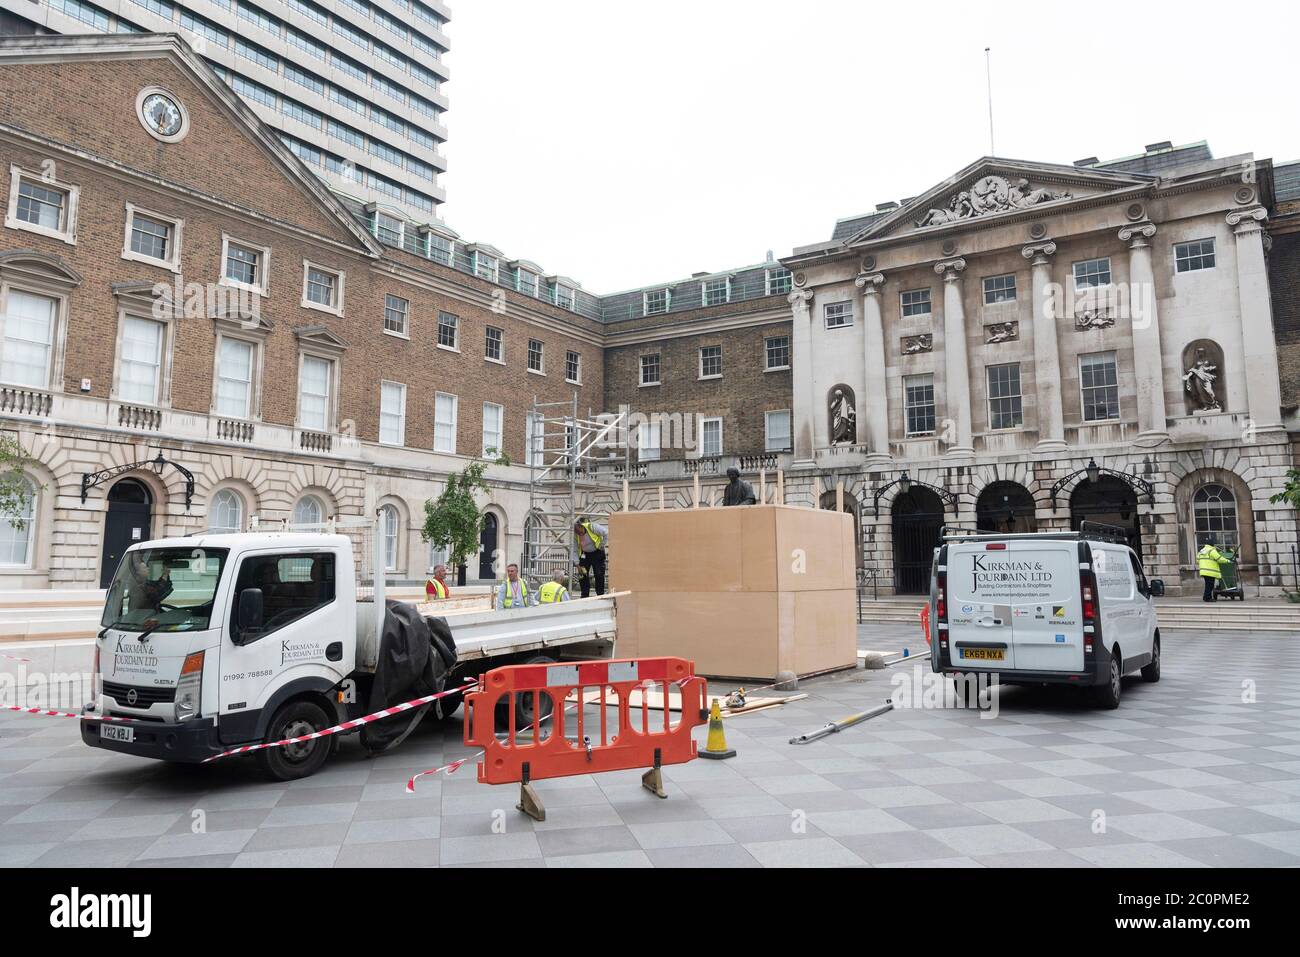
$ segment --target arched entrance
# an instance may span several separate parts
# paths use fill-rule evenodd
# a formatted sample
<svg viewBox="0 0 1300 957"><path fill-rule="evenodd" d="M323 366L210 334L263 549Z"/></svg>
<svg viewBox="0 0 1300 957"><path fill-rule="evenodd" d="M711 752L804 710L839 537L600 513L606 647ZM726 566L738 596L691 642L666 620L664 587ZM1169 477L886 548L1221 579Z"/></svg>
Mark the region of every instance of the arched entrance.
<svg viewBox="0 0 1300 957"><path fill-rule="evenodd" d="M498 546L498 522L494 513L488 511L484 516L480 539L480 557L478 577L482 580L495 580L497 576L494 564Z"/></svg>
<svg viewBox="0 0 1300 957"><path fill-rule="evenodd" d="M134 543L147 540L151 537L151 511L153 499L148 487L139 480L128 478L116 483L109 491L107 497L108 507L105 520L102 551L100 588L108 588L124 552Z"/></svg>
<svg viewBox="0 0 1300 957"><path fill-rule="evenodd" d="M1141 557L1141 528L1138 518L1137 496L1134 490L1122 480L1110 475L1102 475L1095 483L1085 479L1076 486L1070 496L1071 528L1077 531L1083 521L1097 522L1122 528L1127 536L1129 546Z"/></svg>
<svg viewBox="0 0 1300 957"><path fill-rule="evenodd" d="M989 484L980 494L976 503L977 529L982 532L1007 533L1031 533L1036 532L1035 503L1031 493L1023 486L1013 481L1000 481Z"/></svg>
<svg viewBox="0 0 1300 957"><path fill-rule="evenodd" d="M891 521L895 574L895 593L900 594L927 594L934 549L941 545L941 532L944 521L943 503L939 496L929 489L914 484L908 491L895 496L891 505Z"/></svg>

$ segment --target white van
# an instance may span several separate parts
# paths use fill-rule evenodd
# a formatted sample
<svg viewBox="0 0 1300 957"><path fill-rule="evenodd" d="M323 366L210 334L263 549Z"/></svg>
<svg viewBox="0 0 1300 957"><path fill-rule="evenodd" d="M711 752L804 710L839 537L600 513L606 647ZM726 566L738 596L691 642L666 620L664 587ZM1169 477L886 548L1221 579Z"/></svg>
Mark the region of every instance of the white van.
<svg viewBox="0 0 1300 957"><path fill-rule="evenodd" d="M931 578L931 618L935 625L931 651L932 670L939 673L995 673L1000 684L1065 684L1088 686L1101 708L1118 708L1122 676L1138 669L1146 681L1156 682L1160 675L1160 636L1153 599L1164 594L1164 582L1148 579L1120 529L1084 521L1079 531L1012 534L982 533L944 528L942 546L937 550Z"/></svg>

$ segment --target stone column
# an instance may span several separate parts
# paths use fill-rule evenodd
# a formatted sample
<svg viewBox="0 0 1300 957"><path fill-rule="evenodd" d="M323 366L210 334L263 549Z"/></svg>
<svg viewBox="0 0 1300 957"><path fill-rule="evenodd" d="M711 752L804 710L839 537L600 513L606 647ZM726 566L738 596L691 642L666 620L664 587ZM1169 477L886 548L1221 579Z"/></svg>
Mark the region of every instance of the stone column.
<svg viewBox="0 0 1300 957"><path fill-rule="evenodd" d="M1233 227L1236 238L1237 278L1249 414L1257 431L1273 431L1282 429L1280 410L1281 401L1277 354L1265 257L1266 235L1262 226L1268 215L1263 206L1232 211L1227 217L1228 224Z"/></svg>
<svg viewBox="0 0 1300 957"><path fill-rule="evenodd" d="M1156 232L1156 226L1148 221L1121 228L1118 234L1120 241L1129 244L1129 302L1137 393L1139 438L1168 440L1164 386L1163 360L1150 241Z"/></svg>
<svg viewBox="0 0 1300 957"><path fill-rule="evenodd" d="M854 282L863 291L864 341L865 378L858 404L859 411L866 405L866 416L859 415L859 421L865 423L866 443L870 449L869 464L882 463L890 459L888 405L888 391L885 344L881 306L881 290L886 279L881 273L861 273Z"/></svg>
<svg viewBox="0 0 1300 957"><path fill-rule="evenodd" d="M792 414L794 467L815 467L815 417L818 413L813 394L814 372L811 351L811 321L813 293L810 289L796 288L787 296L793 312L792 333L792 375L793 407Z"/></svg>
<svg viewBox="0 0 1300 957"><path fill-rule="evenodd" d="M943 429L950 437L947 455L968 456L973 455L969 374L961 273L966 268L966 261L960 257L935 263L934 270L944 279L944 345L946 382L945 397L948 419L951 424Z"/></svg>
<svg viewBox="0 0 1300 957"><path fill-rule="evenodd" d="M1055 297L1051 295L1051 258L1058 248L1054 242L1047 241L1026 246L1022 250L1022 255L1031 262L1034 358L1039 440L1036 447L1039 452L1060 452L1068 448L1064 438L1063 405L1056 319Z"/></svg>

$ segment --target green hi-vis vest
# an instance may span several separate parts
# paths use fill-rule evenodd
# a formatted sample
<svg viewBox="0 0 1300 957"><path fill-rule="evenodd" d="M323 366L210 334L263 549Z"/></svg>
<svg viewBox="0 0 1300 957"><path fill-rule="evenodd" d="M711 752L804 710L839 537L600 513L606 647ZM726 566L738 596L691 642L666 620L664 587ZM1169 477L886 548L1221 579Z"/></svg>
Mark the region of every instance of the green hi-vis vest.
<svg viewBox="0 0 1300 957"><path fill-rule="evenodd" d="M594 530L589 522L581 522L580 524L590 539L597 550L603 547L603 539L601 535Z"/></svg>
<svg viewBox="0 0 1300 957"><path fill-rule="evenodd" d="M1200 549L1197 556L1199 573L1200 577L1221 578L1220 563L1227 560L1213 545L1207 544Z"/></svg>
<svg viewBox="0 0 1300 957"><path fill-rule="evenodd" d="M568 592L563 585L558 582L552 581L548 581L541 586L539 590L539 603L553 603L563 601Z"/></svg>
<svg viewBox="0 0 1300 957"><path fill-rule="evenodd" d="M512 608L514 600L511 582L507 579L502 583L503 597L503 607L508 608ZM521 602L523 606L527 607L529 591L527 583L524 579L520 578L519 583L521 587Z"/></svg>

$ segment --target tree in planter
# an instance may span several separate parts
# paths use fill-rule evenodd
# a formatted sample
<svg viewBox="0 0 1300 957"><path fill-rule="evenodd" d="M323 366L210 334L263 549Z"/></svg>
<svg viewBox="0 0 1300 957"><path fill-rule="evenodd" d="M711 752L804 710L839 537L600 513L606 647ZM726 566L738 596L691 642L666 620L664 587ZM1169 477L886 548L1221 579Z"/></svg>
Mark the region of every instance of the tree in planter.
<svg viewBox="0 0 1300 957"><path fill-rule="evenodd" d="M14 528L21 530L25 523L23 517L31 506L32 488L24 473L24 467L29 458L17 440L8 436L0 435L0 522L6 522Z"/></svg>
<svg viewBox="0 0 1300 957"><path fill-rule="evenodd" d="M477 493L489 494L490 490L483 476L489 464L510 465L509 459L499 454L492 462L478 461L470 463L460 473L449 476L445 488L436 501L425 500L425 521L421 534L424 541L448 552L450 562L456 570L458 584L464 585L466 572L465 564L469 556L476 553L480 546L484 515L475 497Z"/></svg>

